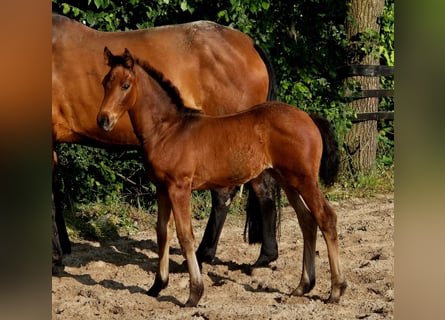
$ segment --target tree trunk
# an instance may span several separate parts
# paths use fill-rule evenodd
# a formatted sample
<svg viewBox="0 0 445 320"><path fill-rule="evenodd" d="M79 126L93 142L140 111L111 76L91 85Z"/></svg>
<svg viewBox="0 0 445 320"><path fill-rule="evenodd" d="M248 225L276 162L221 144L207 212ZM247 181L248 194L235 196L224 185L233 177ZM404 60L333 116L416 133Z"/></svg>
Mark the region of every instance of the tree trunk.
<svg viewBox="0 0 445 320"><path fill-rule="evenodd" d="M352 64L375 65L379 65L378 48L378 37L375 36L379 34L380 28L377 22L377 18L381 16L384 8L384 0L351 0L350 15L346 25L348 37L350 42L348 62ZM352 128L345 137L344 145L345 151L344 168L354 175L358 173L366 173L374 167L376 158L376 149L377 121L366 121L354 124ZM351 103L352 108L358 113L363 112L374 112L378 111L379 98L365 98L356 100ZM379 77L370 77L358 76L347 79L347 81L354 80L358 83L362 90L375 89L379 88ZM374 38L370 35L374 34Z"/></svg>

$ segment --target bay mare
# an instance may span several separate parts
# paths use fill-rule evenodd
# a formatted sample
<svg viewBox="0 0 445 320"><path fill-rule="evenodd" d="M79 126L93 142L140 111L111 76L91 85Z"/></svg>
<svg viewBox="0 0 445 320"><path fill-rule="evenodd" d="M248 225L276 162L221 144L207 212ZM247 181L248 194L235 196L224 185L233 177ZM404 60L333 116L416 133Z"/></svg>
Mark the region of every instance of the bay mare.
<svg viewBox="0 0 445 320"><path fill-rule="evenodd" d="M139 149L139 143L127 115L123 117L112 132L106 134L97 127L95 119L102 97L101 80L109 69L103 64L102 54L105 44L112 48L128 47L139 56L160 70L174 82L188 106L211 115L218 115L236 112L274 97L275 81L272 68L266 55L248 36L238 31L207 21L159 27L143 30L120 32L100 32L63 16L54 14L52 18L52 125L53 143L75 143L117 149ZM261 252L255 266L265 265L278 257L278 253L275 232L276 213L273 196L274 182L272 178L265 176L262 187L249 193L248 216L253 217L249 224L255 227L249 230L249 239L253 242L262 242ZM234 191L212 190L212 208L207 227L197 253L200 262L211 261L215 255L217 244ZM53 223L53 266L61 266L62 248L65 253L71 252L70 244L60 208L56 206L54 216L57 224ZM53 193L57 204L60 200L59 189L54 178ZM259 231L256 235L251 235L250 231Z"/></svg>
<svg viewBox="0 0 445 320"><path fill-rule="evenodd" d="M315 283L315 249L317 225L321 230L327 245L331 276L331 291L328 302L338 302L346 287L346 282L340 269L336 214L330 206L318 186L320 164L324 167L321 172L327 180L338 172L338 156L334 132L326 120L319 118L315 121L306 113L292 106L278 102L269 102L258 105L247 111L225 116L213 117L191 110L184 104L179 91L164 75L147 63L133 58L127 48L122 56L114 56L106 46L104 52L106 62L111 68L103 80L104 96L97 118L98 125L110 133L125 113L129 115L136 134L141 142L144 154L143 160L149 178L156 186L158 206L157 237L159 256L159 263L154 283L147 294L157 296L169 281L169 246L174 221L179 242L186 260L190 277L190 294L185 306L197 306L204 289L199 266L195 253L190 207L191 190L233 187L258 178L265 170L269 171L280 184L297 214L304 238L303 270L300 283L293 293L300 296L311 290ZM323 152L328 153L321 163ZM300 194L307 206L303 204Z"/></svg>

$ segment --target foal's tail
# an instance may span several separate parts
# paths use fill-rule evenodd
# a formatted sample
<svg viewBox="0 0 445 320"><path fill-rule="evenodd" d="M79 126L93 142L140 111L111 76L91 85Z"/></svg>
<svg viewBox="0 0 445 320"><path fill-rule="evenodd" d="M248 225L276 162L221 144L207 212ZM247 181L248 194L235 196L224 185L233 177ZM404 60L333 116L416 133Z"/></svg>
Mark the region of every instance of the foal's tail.
<svg viewBox="0 0 445 320"><path fill-rule="evenodd" d="M332 126L328 120L317 115L311 114L311 118L317 126L321 134L323 143L323 149L320 167L319 175L323 183L327 186L332 185L335 181L338 174L339 168L339 159L338 144L336 138L335 133Z"/></svg>

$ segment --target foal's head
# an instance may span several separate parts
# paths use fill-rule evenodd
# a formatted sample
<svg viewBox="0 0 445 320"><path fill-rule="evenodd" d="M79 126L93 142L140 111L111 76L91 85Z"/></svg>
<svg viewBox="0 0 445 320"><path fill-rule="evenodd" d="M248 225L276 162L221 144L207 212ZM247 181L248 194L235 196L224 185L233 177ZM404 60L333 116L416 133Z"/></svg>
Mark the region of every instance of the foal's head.
<svg viewBox="0 0 445 320"><path fill-rule="evenodd" d="M107 131L112 130L119 118L135 104L137 96L135 73L133 69L135 62L127 48L122 56L114 56L106 46L104 52L105 63L112 68L104 78L102 82L105 94L97 118L97 122L100 127Z"/></svg>
<svg viewBox="0 0 445 320"><path fill-rule="evenodd" d="M112 130L120 117L134 106L139 96L143 95L146 99L148 95L152 101L158 101L156 110L160 111L160 106L167 107L174 106L176 111L183 115L198 114L201 112L185 106L178 88L171 83L162 73L154 68L147 62L142 62L131 55L127 48L122 56L114 56L106 46L104 52L105 63L112 68L104 78L102 83L104 88L105 93L100 110L97 116L97 125L107 131ZM150 84L141 84L139 80L144 73L153 80Z"/></svg>

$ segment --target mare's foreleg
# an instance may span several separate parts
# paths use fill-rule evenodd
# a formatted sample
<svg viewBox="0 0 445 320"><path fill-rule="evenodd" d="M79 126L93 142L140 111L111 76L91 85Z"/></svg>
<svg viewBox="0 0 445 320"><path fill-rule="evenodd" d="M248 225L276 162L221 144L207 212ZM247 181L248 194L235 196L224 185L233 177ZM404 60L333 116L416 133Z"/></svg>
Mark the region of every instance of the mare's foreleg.
<svg viewBox="0 0 445 320"><path fill-rule="evenodd" d="M58 237L57 241L59 244L63 254L71 254L71 245L67 231L66 226L64 219L61 200L62 198L61 191L61 187L56 173L57 163L57 155L53 152L53 168L52 175L53 179L52 186L52 196L53 216L53 220L57 228Z"/></svg>
<svg viewBox="0 0 445 320"><path fill-rule="evenodd" d="M210 263L215 257L217 246L228 211L233 199L237 192L238 188L224 188L224 189L211 190L212 202L212 207L209 219L201 242L196 253L199 265L201 266L203 262Z"/></svg>
<svg viewBox="0 0 445 320"><path fill-rule="evenodd" d="M52 195L52 275L56 275L60 274L63 270L63 264L62 260L63 254L61 246L59 241L59 237L58 230L55 218L56 213L54 201L54 195Z"/></svg>
<svg viewBox="0 0 445 320"><path fill-rule="evenodd" d="M255 268L268 266L270 262L275 261L278 257L278 247L276 239L277 217L277 213L274 194L277 188L277 183L267 171L265 171L258 177L250 182L251 186L249 193L249 199L247 209L247 214L249 218L251 227L249 231L249 242L256 242L250 240L257 238L261 244L260 256L259 257L252 267ZM254 224L259 224L259 228L252 228ZM259 231L261 234L250 234Z"/></svg>
<svg viewBox="0 0 445 320"><path fill-rule="evenodd" d="M173 216L171 213L171 203L166 191L159 188L157 190L158 212L156 232L157 236L158 251L159 257L158 268L153 285L147 292L148 295L156 297L162 289L167 286L169 278L169 244L172 236L173 222Z"/></svg>
<svg viewBox="0 0 445 320"><path fill-rule="evenodd" d="M183 254L186 258L190 279L190 294L188 300L185 305L187 307L193 307L197 305L204 291L204 287L198 263L195 252L194 243L194 237L193 233L190 207L191 193L191 187L190 183L174 183L169 186L168 190L176 226L176 230L178 238Z"/></svg>

